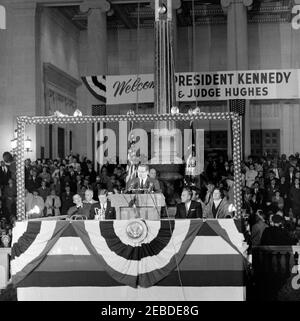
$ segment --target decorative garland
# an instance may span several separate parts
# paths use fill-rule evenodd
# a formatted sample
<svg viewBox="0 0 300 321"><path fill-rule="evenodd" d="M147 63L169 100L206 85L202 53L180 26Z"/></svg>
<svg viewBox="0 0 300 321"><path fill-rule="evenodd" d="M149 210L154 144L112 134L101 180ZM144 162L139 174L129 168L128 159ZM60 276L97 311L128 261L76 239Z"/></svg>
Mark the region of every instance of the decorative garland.
<svg viewBox="0 0 300 321"><path fill-rule="evenodd" d="M242 179L241 174L241 152L240 129L240 120L238 114L231 112L204 113L197 109L197 112L179 113L177 109L173 108L171 114L136 114L131 110L125 115L112 115L98 116L82 115L81 111L76 111L73 116L65 115L59 112L55 112L54 116L18 116L17 119L17 200L17 217L18 221L22 221L26 219L25 214L25 187L24 152L25 125L40 124L38 125L57 124L88 124L98 122L110 122L129 121L136 122L159 121L182 121L205 120L232 120L233 124L233 152L234 174L234 201L238 217L241 213L242 198L241 183Z"/></svg>

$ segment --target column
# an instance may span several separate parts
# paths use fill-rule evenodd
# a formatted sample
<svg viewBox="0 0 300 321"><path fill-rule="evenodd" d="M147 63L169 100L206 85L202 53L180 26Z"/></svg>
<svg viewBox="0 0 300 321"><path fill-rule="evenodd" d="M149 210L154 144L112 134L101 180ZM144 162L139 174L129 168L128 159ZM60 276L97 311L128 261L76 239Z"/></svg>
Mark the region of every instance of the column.
<svg viewBox="0 0 300 321"><path fill-rule="evenodd" d="M282 120L281 141L281 151L282 155L283 153L287 155L288 156L293 153L293 143L294 139L293 134L293 119L290 104L286 103L285 103L281 106L282 116ZM298 126L299 128L299 123Z"/></svg>
<svg viewBox="0 0 300 321"><path fill-rule="evenodd" d="M81 54L86 56L82 59L83 63L81 67L83 75L107 75L107 25L106 12L108 12L110 8L109 2L104 0L85 0L80 6L80 10L83 12L88 12L88 25L86 34L82 34L81 45ZM85 90L82 94L82 103L87 109L82 111L87 114L91 114L92 105L98 105L102 103ZM92 136L93 134L92 125L86 125L85 131L86 141L86 153L88 158L92 159L94 145L93 144ZM99 126L103 129L103 123Z"/></svg>
<svg viewBox="0 0 300 321"><path fill-rule="evenodd" d="M299 141L300 133L300 125L299 127L300 121L300 114L299 105L297 104L293 104L293 143L293 149L292 153L299 152L300 152L300 139Z"/></svg>
<svg viewBox="0 0 300 321"><path fill-rule="evenodd" d="M253 0L221 0L221 4L225 13L227 14L227 64L228 70L248 70L248 37L247 14L247 9L249 9L253 2ZM251 152L250 118L249 107L249 102L247 100L243 125L244 137L244 143L242 139L244 154L246 158ZM229 128L228 133L229 137L228 142L232 142L231 131ZM232 150L231 145L228 149Z"/></svg>

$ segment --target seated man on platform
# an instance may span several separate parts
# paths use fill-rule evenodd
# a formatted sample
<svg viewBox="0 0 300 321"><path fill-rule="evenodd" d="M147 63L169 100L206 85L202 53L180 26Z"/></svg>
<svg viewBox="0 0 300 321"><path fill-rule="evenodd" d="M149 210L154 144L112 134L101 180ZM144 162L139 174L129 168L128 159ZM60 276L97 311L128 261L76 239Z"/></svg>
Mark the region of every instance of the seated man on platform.
<svg viewBox="0 0 300 321"><path fill-rule="evenodd" d="M151 168L149 172L149 178L153 180L154 188L156 192L162 192L162 191L159 180L157 178L157 173L155 168Z"/></svg>
<svg viewBox="0 0 300 321"><path fill-rule="evenodd" d="M74 215L79 215L84 217L84 215L87 219L91 218L89 217L90 211L89 213L90 206L89 208L88 204L83 203L82 200L81 196L79 194L75 194L73 197L73 204L74 202L75 206L70 207L67 212L68 217L66 218L69 219Z"/></svg>
<svg viewBox="0 0 300 321"><path fill-rule="evenodd" d="M94 194L93 190L89 189L88 188L85 192L83 203L87 208L88 212L90 212L90 209L93 204L97 203L98 202L93 199L93 194Z"/></svg>
<svg viewBox="0 0 300 321"><path fill-rule="evenodd" d="M116 212L115 208L111 206L111 202L108 199L108 191L104 189L101 190L99 190L98 196L99 202L96 203L91 205L90 212L90 219L94 219L97 214L97 216L103 214L104 218L107 219L116 219Z"/></svg>
<svg viewBox="0 0 300 321"><path fill-rule="evenodd" d="M178 204L176 210L175 219L198 218L202 218L202 209L201 204L197 202L192 200L192 197L193 193L191 189L187 187L185 189L184 187L181 195L181 199L182 203Z"/></svg>
<svg viewBox="0 0 300 321"><path fill-rule="evenodd" d="M138 177L133 180L129 188L129 191L136 190L134 191L147 192L159 192L160 190L159 183L154 180L150 177L148 176L149 174L149 166L145 164L140 164L138 167Z"/></svg>

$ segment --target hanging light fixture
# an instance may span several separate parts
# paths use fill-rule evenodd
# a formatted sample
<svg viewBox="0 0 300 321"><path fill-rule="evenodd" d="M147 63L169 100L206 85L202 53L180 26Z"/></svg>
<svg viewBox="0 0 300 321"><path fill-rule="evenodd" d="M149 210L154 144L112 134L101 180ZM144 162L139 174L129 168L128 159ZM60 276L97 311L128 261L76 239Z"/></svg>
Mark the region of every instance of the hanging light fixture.
<svg viewBox="0 0 300 321"><path fill-rule="evenodd" d="M10 142L11 147L11 151L14 152L17 147L17 130L14 130L14 137Z"/></svg>
<svg viewBox="0 0 300 321"><path fill-rule="evenodd" d="M32 152L31 146L32 142L32 141L27 135L27 137L24 141L24 147L26 152Z"/></svg>
<svg viewBox="0 0 300 321"><path fill-rule="evenodd" d="M11 147L11 150L14 151L17 147L17 139L15 138L13 139L12 139L10 143Z"/></svg>

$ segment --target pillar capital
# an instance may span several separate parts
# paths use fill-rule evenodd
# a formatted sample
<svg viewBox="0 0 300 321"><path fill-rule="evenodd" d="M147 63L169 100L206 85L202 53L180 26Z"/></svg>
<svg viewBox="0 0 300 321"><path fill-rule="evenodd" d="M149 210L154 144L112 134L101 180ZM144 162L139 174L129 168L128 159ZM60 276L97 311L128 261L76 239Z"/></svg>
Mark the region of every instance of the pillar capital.
<svg viewBox="0 0 300 321"><path fill-rule="evenodd" d="M251 9L252 3L253 5L253 0L221 0L221 5L223 9L223 10L226 14L228 9L232 4L243 4L248 10Z"/></svg>
<svg viewBox="0 0 300 321"><path fill-rule="evenodd" d="M93 9L97 9L101 11L102 12L107 12L109 11L111 6L109 2L105 0L83 0L85 1L81 4L80 5L80 11L83 12L87 12Z"/></svg>

